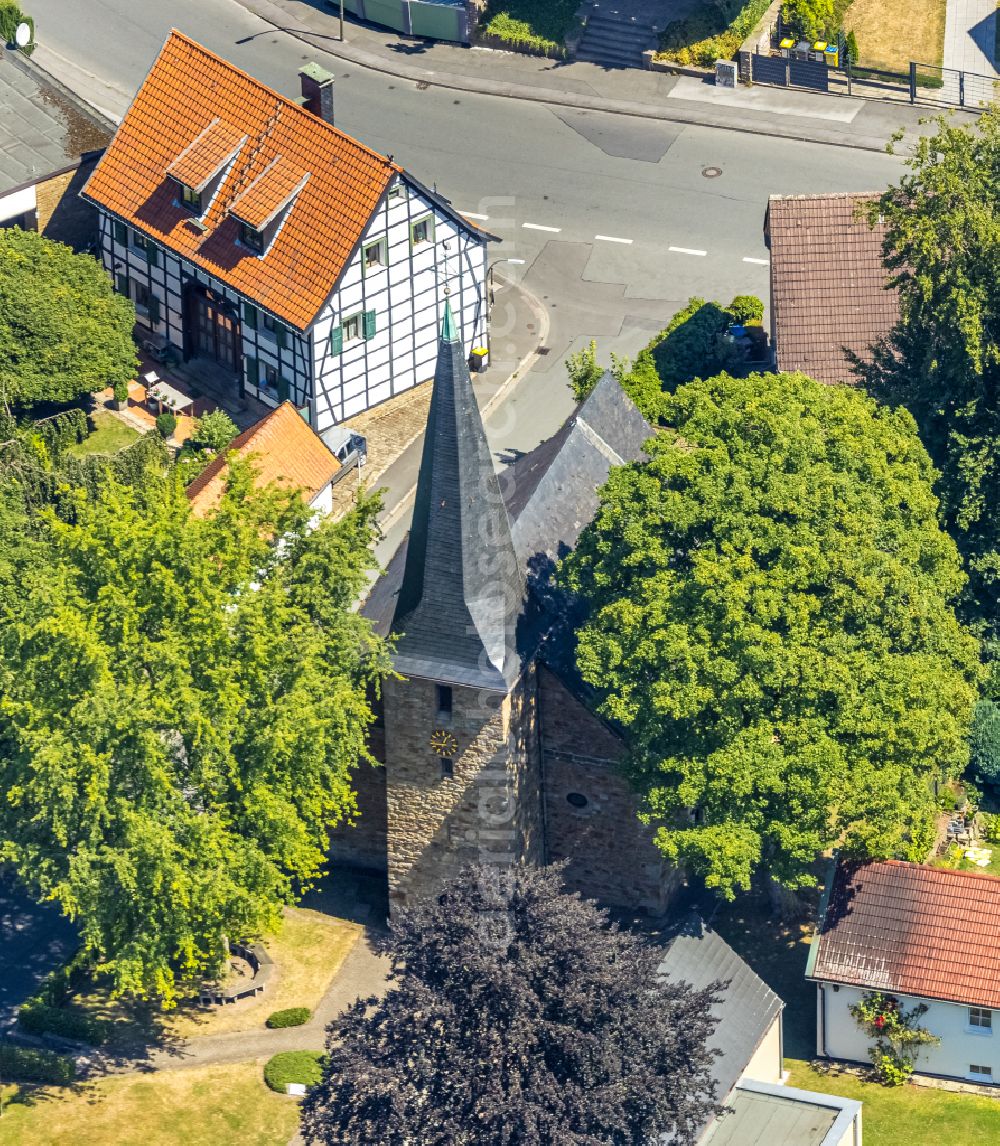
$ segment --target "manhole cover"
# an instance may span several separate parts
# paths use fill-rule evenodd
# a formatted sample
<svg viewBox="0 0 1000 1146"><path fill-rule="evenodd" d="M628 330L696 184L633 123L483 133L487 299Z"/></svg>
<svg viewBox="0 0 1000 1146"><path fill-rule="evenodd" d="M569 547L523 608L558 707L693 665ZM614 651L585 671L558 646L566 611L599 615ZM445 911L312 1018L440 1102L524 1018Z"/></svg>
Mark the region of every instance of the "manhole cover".
<svg viewBox="0 0 1000 1146"><path fill-rule="evenodd" d="M416 84L416 90L421 91L426 90L430 87L429 82L425 81L418 81Z"/></svg>
<svg viewBox="0 0 1000 1146"><path fill-rule="evenodd" d="M716 178L722 174L722 168L715 166L708 166L703 168L701 172L702 176L706 178Z"/></svg>

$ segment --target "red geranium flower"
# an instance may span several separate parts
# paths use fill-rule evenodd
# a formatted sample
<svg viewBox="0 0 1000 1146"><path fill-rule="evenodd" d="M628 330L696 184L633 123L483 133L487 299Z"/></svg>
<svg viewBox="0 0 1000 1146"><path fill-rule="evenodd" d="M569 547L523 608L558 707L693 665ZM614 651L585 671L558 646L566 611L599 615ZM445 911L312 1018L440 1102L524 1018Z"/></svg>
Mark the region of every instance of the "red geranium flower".
<svg viewBox="0 0 1000 1146"><path fill-rule="evenodd" d="M885 1018L881 1015L877 1015L874 1021L874 1025L881 1030L885 1023Z"/></svg>

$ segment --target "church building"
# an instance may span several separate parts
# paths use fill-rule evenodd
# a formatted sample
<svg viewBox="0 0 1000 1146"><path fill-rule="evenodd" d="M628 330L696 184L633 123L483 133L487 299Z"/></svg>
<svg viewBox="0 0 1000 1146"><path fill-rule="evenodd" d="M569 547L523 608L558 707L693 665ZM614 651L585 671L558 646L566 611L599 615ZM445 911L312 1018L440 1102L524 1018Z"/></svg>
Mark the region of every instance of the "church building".
<svg viewBox="0 0 1000 1146"><path fill-rule="evenodd" d="M394 635L397 678L386 679L371 748L383 767L361 763L354 777L359 813L356 825L336 830L331 858L387 872L391 909L408 904L469 863L567 862L567 885L610 906L660 914L679 884L679 875L654 846L651 830L637 819L637 801L616 766L625 749L619 733L594 714L574 664L573 633L565 602L551 581L556 561L571 549L598 507L597 491L613 466L638 458L653 431L611 374L607 374L559 432L497 476L475 396L460 332L446 301L411 530L363 607L379 632Z"/></svg>

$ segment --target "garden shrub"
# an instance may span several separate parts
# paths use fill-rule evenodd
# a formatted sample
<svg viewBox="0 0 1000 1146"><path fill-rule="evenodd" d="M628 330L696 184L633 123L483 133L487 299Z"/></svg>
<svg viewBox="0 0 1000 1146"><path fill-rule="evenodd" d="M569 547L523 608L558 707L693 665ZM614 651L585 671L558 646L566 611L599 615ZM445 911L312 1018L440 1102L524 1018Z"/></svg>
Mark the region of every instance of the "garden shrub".
<svg viewBox="0 0 1000 1146"><path fill-rule="evenodd" d="M764 314L764 302L756 296L750 295L739 295L734 297L726 309L731 316L734 323L745 326L755 326L761 324Z"/></svg>
<svg viewBox="0 0 1000 1146"><path fill-rule="evenodd" d="M160 435L164 440L168 439L174 432L176 428L177 422L176 416L170 412L163 412L156 417L155 422L156 429Z"/></svg>
<svg viewBox="0 0 1000 1146"><path fill-rule="evenodd" d="M970 772L975 776L993 784L1000 783L1000 707L991 700L981 700L975 707L970 733Z"/></svg>
<svg viewBox="0 0 1000 1146"><path fill-rule="evenodd" d="M268 1028L276 1029L300 1026L305 1024L311 1016L311 1010L306 1007L293 1007L274 1012L268 1017L265 1024Z"/></svg>
<svg viewBox="0 0 1000 1146"><path fill-rule="evenodd" d="M127 402L129 395L129 391L128 384L123 381L119 381L114 385L113 396L116 402Z"/></svg>
<svg viewBox="0 0 1000 1146"><path fill-rule="evenodd" d="M199 448L219 451L228 445L238 434L238 427L228 414L223 409L216 409L198 419L195 424L192 436L192 444Z"/></svg>
<svg viewBox="0 0 1000 1146"><path fill-rule="evenodd" d="M28 1082L63 1085L71 1083L76 1075L76 1067L72 1058L47 1050L0 1044L0 1075L4 1082Z"/></svg>
<svg viewBox="0 0 1000 1146"><path fill-rule="evenodd" d="M31 31L31 35L28 47L25 51L29 56L34 46L35 36L34 20L23 13L17 3L0 0L0 39L5 44L14 44L17 26L22 23L27 23Z"/></svg>
<svg viewBox="0 0 1000 1146"><path fill-rule="evenodd" d="M919 1021L928 1010L928 1005L920 1003L905 1012L896 996L878 991L866 991L860 1000L848 1007L859 1027L875 1040L869 1051L876 1079L887 1086L899 1085L907 1080L912 1073L921 1047L938 1045L941 1040L919 1025Z"/></svg>
<svg viewBox="0 0 1000 1146"><path fill-rule="evenodd" d="M740 360L735 348L722 337L731 324L731 315L717 303L694 297L671 320L665 329L649 345L660 378L665 388L671 390L696 378L706 378L737 369Z"/></svg>
<svg viewBox="0 0 1000 1146"><path fill-rule="evenodd" d="M89 1015L60 1007L51 1006L39 1000L30 1000L21 1007L18 1013L18 1024L26 1031L33 1034L51 1034L71 1040L88 1043L97 1046L105 1042L107 1037L107 1029L105 1024Z"/></svg>
<svg viewBox="0 0 1000 1146"><path fill-rule="evenodd" d="M280 1093L286 1093L287 1083L299 1083L309 1087L317 1084L322 1076L322 1067L324 1056L319 1052L302 1050L279 1053L275 1055L264 1065L264 1080L271 1089Z"/></svg>
<svg viewBox="0 0 1000 1146"><path fill-rule="evenodd" d="M717 59L731 59L769 7L769 0L749 0L748 4L737 0L716 0L699 8L689 16L669 23L663 33L657 58L664 59L686 66L712 67Z"/></svg>
<svg viewBox="0 0 1000 1146"><path fill-rule="evenodd" d="M482 19L481 29L486 35L494 36L515 48L527 48L547 54L562 54L564 37L577 24L576 13L579 6L577 0L490 0Z"/></svg>

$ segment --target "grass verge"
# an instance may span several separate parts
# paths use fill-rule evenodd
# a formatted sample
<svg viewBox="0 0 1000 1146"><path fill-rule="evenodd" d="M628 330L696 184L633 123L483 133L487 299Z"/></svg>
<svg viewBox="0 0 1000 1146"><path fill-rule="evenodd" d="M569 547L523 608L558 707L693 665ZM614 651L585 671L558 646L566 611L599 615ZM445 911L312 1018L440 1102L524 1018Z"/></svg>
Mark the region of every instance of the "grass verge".
<svg viewBox="0 0 1000 1146"><path fill-rule="evenodd" d="M910 1084L897 1087L885 1087L833 1069L818 1071L805 1062L792 1059L785 1063L790 1072L789 1085L863 1101L864 1146L909 1146L936 1140L944 1132L950 1141L986 1143L1000 1139L1000 1100Z"/></svg>
<svg viewBox="0 0 1000 1146"><path fill-rule="evenodd" d="M861 65L906 73L911 60L933 65L942 65L947 0L854 0L846 13L845 28L856 34Z"/></svg>
<svg viewBox="0 0 1000 1146"><path fill-rule="evenodd" d="M132 444L140 436L137 431L109 413L100 411L93 415L94 431L82 442L68 447L69 454L80 457L90 454L111 454Z"/></svg>
<svg viewBox="0 0 1000 1146"><path fill-rule="evenodd" d="M298 1121L298 1105L271 1093L260 1080L261 1061L108 1078L68 1091L46 1088L9 1088L0 1120L0 1146L81 1146L84 1142L117 1146L233 1146L286 1146Z"/></svg>

